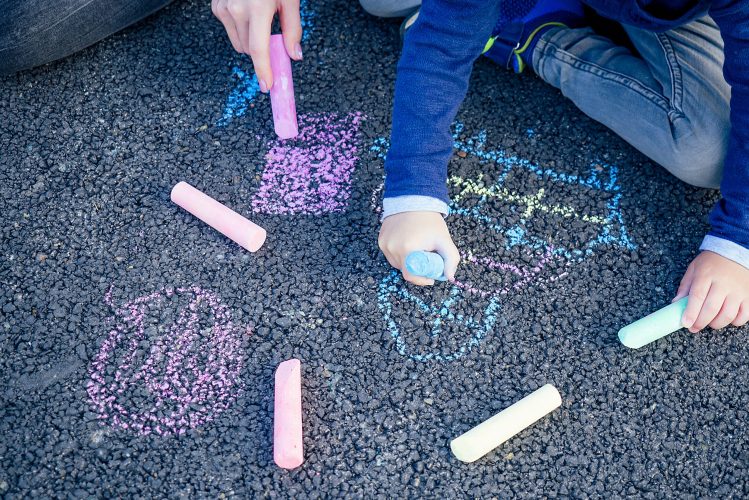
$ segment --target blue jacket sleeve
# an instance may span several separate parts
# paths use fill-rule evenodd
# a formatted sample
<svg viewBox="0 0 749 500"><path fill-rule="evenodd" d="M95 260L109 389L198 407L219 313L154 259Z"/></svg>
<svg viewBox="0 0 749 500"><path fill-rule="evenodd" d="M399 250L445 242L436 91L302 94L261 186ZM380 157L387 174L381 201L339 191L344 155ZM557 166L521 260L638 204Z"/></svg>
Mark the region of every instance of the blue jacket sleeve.
<svg viewBox="0 0 749 500"><path fill-rule="evenodd" d="M473 64L481 53L499 15L499 0L425 0L417 20L406 35L402 54L398 65L391 136L391 146L385 162L386 177L384 194L385 198L408 195L428 196L449 202L446 184L448 161L452 153L453 144L450 127L465 96Z"/></svg>
<svg viewBox="0 0 749 500"><path fill-rule="evenodd" d="M729 240L749 250L749 3L745 0L732 0L713 3L710 13L718 25L725 44L724 76L731 87L731 129L727 154L725 159L721 190L722 198L716 205L710 215L711 229L709 235Z"/></svg>

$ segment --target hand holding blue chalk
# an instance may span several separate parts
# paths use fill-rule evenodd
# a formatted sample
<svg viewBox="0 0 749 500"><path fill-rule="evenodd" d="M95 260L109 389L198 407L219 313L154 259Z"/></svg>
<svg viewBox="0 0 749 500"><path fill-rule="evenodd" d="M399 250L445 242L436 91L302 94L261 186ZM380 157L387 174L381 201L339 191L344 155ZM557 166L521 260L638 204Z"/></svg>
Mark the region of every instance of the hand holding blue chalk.
<svg viewBox="0 0 749 500"><path fill-rule="evenodd" d="M688 302L688 297L684 297L678 301L667 306L621 329L618 334L620 341L626 346L633 349L637 349L668 335L682 328L681 320Z"/></svg>
<svg viewBox="0 0 749 500"><path fill-rule="evenodd" d="M444 274L445 266L444 259L436 252L416 251L409 254L406 259L405 263L407 271L413 275L443 281L447 280Z"/></svg>

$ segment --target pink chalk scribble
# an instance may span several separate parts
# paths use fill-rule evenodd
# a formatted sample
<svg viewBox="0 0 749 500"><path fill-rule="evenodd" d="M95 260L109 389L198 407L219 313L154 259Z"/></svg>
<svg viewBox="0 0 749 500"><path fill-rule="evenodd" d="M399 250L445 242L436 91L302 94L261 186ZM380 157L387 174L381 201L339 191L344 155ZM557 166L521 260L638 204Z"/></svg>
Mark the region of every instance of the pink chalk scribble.
<svg viewBox="0 0 749 500"><path fill-rule="evenodd" d="M549 262L560 257L554 253L554 247L548 247L545 252L533 266L520 266L508 263L495 261L494 259L487 257L477 257L471 253L467 255L463 255L462 258L466 263L483 266L489 270L496 270L504 272L508 272L519 279L511 285L505 285L498 290L492 291L485 290L468 282L455 280L454 284L458 287L469 292L485 297L498 294L505 295L512 291L520 291L533 283L538 282L538 277ZM565 275L552 276L548 281L554 281Z"/></svg>
<svg viewBox="0 0 749 500"><path fill-rule="evenodd" d="M89 380L87 390L91 404L99 418L115 428L135 431L143 434L180 435L191 429L209 422L233 403L240 385L240 373L244 363L242 344L250 330L233 324L229 310L216 294L196 286L172 289L168 288L134 299L115 309L115 323L89 366ZM160 327L156 321L169 314L177 317L170 325ZM113 307L110 290L104 300Z"/></svg>
<svg viewBox="0 0 749 500"><path fill-rule="evenodd" d="M318 214L343 211L347 206L350 194L351 178L358 160L359 146L359 126L364 117L359 112L342 115L331 113L299 115L300 134L295 138L288 140L277 140L266 156L266 163L260 186L252 202L253 211L272 214Z"/></svg>

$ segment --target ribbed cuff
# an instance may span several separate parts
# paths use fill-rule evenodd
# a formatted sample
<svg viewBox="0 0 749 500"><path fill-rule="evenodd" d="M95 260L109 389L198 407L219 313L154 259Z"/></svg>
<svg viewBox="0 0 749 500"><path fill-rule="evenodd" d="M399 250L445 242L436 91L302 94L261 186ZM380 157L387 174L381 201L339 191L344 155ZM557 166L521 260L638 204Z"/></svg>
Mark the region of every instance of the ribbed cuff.
<svg viewBox="0 0 749 500"><path fill-rule="evenodd" d="M449 209L448 205L440 199L428 196L414 195L406 195L402 196L383 198L383 210L381 220L383 220L389 216L404 212L423 211L439 212L445 216L448 215Z"/></svg>
<svg viewBox="0 0 749 500"><path fill-rule="evenodd" d="M700 250L706 250L714 252L749 269L749 249L742 246L729 240L710 235L706 235L700 247Z"/></svg>

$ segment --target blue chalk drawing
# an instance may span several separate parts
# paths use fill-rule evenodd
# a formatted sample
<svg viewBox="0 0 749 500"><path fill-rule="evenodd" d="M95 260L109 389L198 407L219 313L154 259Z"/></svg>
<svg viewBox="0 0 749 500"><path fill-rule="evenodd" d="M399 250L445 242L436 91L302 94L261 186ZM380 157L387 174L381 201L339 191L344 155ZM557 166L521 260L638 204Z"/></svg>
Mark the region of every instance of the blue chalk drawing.
<svg viewBox="0 0 749 500"><path fill-rule="evenodd" d="M222 117L217 121L216 125L220 127L225 126L235 118L244 115L251 103L260 91L258 80L255 74L249 75L239 67L236 66L232 68L232 75L240 80L239 81L227 98Z"/></svg>
<svg viewBox="0 0 749 500"><path fill-rule="evenodd" d="M399 272L393 271L384 278L379 287L378 302L381 310L384 314L388 329L396 344L396 348L400 354L420 362L424 362L432 360L447 361L453 361L462 357L481 342L486 334L492 329L496 321L500 305L498 297L494 296L489 299L489 303L484 310L483 319L479 320L459 314L454 314L450 311L459 303L466 300L462 289L455 286L451 287L448 298L438 305L429 305L408 291ZM393 296L412 303L432 319L430 335L433 338L441 336L444 321L458 322L473 334L455 351L451 353L434 352L420 353L414 353L406 343L392 314L393 304Z"/></svg>
<svg viewBox="0 0 749 500"><path fill-rule="evenodd" d="M390 146L390 143L388 139L384 137L377 137L370 148L370 151L376 154L379 159L385 160L388 151Z"/></svg>
<svg viewBox="0 0 749 500"><path fill-rule="evenodd" d="M250 107L250 105L260 93L259 83L255 74L246 72L240 66L236 65L232 69L231 77L238 80L234 87L226 99L222 116L216 123L216 126L223 127L227 125L234 119L243 116ZM314 21L316 14L309 7L309 0L301 0L300 5L301 24L303 31L302 42L306 41L314 29Z"/></svg>
<svg viewBox="0 0 749 500"><path fill-rule="evenodd" d="M303 29L302 42L307 41L311 33L314 29L314 22L316 15L314 11L309 8L309 0L300 0L300 12L302 31Z"/></svg>
<svg viewBox="0 0 749 500"><path fill-rule="evenodd" d="M476 203L469 207L464 205L465 190L456 195L450 206L451 215L472 218L504 238L504 246L507 251L518 246L526 248L532 253L545 253L570 262L578 262L590 255L600 246L609 245L631 250L636 248L627 231L620 207L621 193L617 180L618 172L617 166L594 162L585 175L569 174L535 164L527 160L510 155L499 149L487 149L486 144L486 132L482 131L464 140L458 139L464 128L460 122L454 126L454 148L478 158L481 164L492 164L500 169L495 183L469 193L476 195L471 198ZM495 326L500 308L499 291L489 297L487 303L477 309L481 320L450 312L458 305L464 303L476 309L476 296L466 297L468 290L455 284L449 289L447 298L437 305L428 304L411 292L397 271L391 271L380 283L378 291L378 304L397 350L401 354L421 363L432 360L449 362L461 358L479 344ZM596 236L581 248L568 248L530 234L524 227L529 217L521 216L519 222L506 227L500 219L487 214L487 204L494 194L503 193L514 204L520 199L539 200L543 195L543 189L534 196L509 194L503 186L510 172L517 169L548 181L586 188L606 193L609 197L605 216L592 217L600 227ZM431 339L444 334L444 321L451 321L467 332L466 338L457 349L450 352L439 350L427 352L406 342L402 328L395 320L393 309L396 303L409 305L429 319ZM369 150L384 160L390 143L385 137L376 138ZM525 211L533 212L530 202Z"/></svg>
<svg viewBox="0 0 749 500"><path fill-rule="evenodd" d="M614 165L595 162L590 166L589 173L584 176L569 174L542 167L524 159L508 155L502 150L486 150L486 131L484 131L464 141L457 139L464 127L459 123L455 124L454 148L477 157L484 163L493 163L500 168L499 177L493 187L498 188L503 185L511 171L518 168L532 173L541 178L556 182L580 186L608 193L611 197L607 205L607 214L598 236L582 249L567 249L557 246L554 251L568 258L589 256L595 248L601 245L617 245L630 250L637 248L629 237L620 208L621 194L618 182L618 168ZM488 196L482 196L477 205L471 208L465 208L453 202L450 207L450 214L472 217L487 224L507 239L506 249L521 245L534 249L542 249L548 246L548 242L528 235L523 227L525 220L508 228L504 227L501 222L486 215L482 209L488 200ZM608 179L604 181L601 177L603 173L608 173Z"/></svg>

